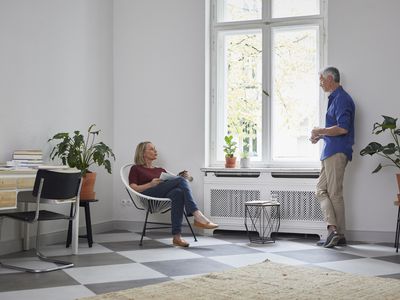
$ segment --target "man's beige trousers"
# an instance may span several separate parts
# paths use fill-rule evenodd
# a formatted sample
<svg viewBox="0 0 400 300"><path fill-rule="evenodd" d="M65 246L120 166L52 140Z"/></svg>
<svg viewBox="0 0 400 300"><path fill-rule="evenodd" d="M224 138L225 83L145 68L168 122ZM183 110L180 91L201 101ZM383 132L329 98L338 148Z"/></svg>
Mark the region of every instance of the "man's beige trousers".
<svg viewBox="0 0 400 300"><path fill-rule="evenodd" d="M334 155L329 157L321 162L322 163L322 167L317 186L316 196L320 203L322 212L327 225L333 225L337 227L337 232L343 236L345 232L345 209L343 195L343 182L345 170L348 160L344 153L337 153Z"/></svg>

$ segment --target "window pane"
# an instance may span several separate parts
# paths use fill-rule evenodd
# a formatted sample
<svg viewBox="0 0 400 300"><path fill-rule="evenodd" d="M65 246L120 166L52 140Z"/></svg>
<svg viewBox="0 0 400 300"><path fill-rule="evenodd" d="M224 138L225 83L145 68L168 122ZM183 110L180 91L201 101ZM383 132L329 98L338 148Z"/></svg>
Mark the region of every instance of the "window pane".
<svg viewBox="0 0 400 300"><path fill-rule="evenodd" d="M315 25L308 26L276 27L272 29L272 108L272 160L278 160L317 161L319 148L309 142L309 135L312 128L318 124L319 107L318 103L319 95L318 77L319 63L318 34L319 28Z"/></svg>
<svg viewBox="0 0 400 300"><path fill-rule="evenodd" d="M218 22L222 22L241 21L250 20L261 19L261 11L262 3L261 5L262 0L218 0Z"/></svg>
<svg viewBox="0 0 400 300"><path fill-rule="evenodd" d="M320 0L272 0L272 18L296 17L301 16L317 15L320 14Z"/></svg>
<svg viewBox="0 0 400 300"><path fill-rule="evenodd" d="M262 37L261 30L244 30L242 31L232 31L220 33L219 42L223 46L220 55L223 65L220 65L223 72L219 77L221 81L218 85L223 92L219 94L219 99L222 100L220 120L223 120L217 146L218 150L217 160L224 160L222 148L224 142L223 135L232 134L238 143L237 156L242 152L248 152L251 157L255 160L260 160L262 153L261 151L262 119Z"/></svg>

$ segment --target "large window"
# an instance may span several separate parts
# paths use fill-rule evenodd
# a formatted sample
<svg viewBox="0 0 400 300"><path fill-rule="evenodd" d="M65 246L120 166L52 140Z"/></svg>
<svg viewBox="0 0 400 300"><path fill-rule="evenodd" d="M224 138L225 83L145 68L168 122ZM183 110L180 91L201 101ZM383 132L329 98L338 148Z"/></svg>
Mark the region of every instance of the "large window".
<svg viewBox="0 0 400 300"><path fill-rule="evenodd" d="M319 89L318 71L322 66L324 47L324 17L323 10L324 0L212 0L211 53L211 107L210 164L214 166L222 165L224 160L223 146L225 135L232 135L238 144L237 156L244 152L248 153L254 166L313 166L317 164L319 148L308 141L310 130L320 124L320 99L322 95Z"/></svg>

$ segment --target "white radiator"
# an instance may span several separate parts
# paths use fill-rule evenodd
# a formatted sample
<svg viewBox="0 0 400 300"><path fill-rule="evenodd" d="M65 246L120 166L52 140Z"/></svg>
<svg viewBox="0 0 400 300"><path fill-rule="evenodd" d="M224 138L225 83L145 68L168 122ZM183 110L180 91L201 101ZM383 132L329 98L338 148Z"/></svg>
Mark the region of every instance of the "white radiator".
<svg viewBox="0 0 400 300"><path fill-rule="evenodd" d="M277 200L281 205L281 221L280 232L293 233L316 234L323 236L327 230L319 204L315 197L315 191L317 180L317 172L285 172L247 171L243 172L243 169L235 169L227 171L212 171L203 169L205 175L204 180L204 211L206 215L210 217L212 221L219 224L219 229L232 230L245 230L244 223L244 202L254 200L268 200L272 198Z"/></svg>

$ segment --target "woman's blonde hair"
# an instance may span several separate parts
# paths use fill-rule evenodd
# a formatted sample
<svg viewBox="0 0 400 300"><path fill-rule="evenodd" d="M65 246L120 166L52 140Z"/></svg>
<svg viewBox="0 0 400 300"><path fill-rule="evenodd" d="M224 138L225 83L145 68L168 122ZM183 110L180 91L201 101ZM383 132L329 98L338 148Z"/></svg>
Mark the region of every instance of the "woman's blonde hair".
<svg viewBox="0 0 400 300"><path fill-rule="evenodd" d="M144 152L146 149L147 144L148 144L152 143L149 141L145 141L140 143L139 143L136 148L134 158L134 163L137 165L144 165L145 163L144 156Z"/></svg>

